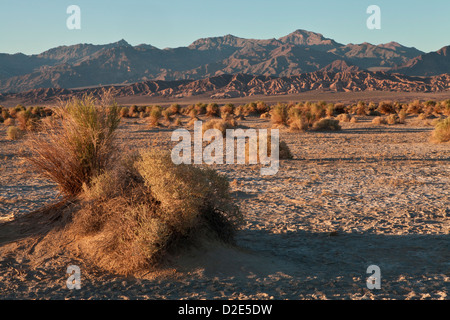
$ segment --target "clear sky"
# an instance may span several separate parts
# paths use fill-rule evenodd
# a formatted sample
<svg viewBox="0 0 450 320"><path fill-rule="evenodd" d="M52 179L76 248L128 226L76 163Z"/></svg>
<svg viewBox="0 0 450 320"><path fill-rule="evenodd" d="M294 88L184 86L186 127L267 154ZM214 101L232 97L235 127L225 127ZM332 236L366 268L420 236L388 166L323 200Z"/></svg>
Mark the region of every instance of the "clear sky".
<svg viewBox="0 0 450 320"><path fill-rule="evenodd" d="M82 43L105 44L124 39L132 45L144 43L153 45L159 48L186 46L199 38L232 34L239 37L263 39L276 38L286 35L297 29L303 29L320 33L343 44L368 42L377 44L395 41L410 47L415 47L426 52L435 51L446 45L450 45L450 0L429 0L425 1L407 0L271 0L166 0L162 1L140 0L0 0L0 52L35 54L56 46ZM366 21L369 16L366 12L368 5L378 5L381 9L381 30L369 30L366 26ZM66 21L69 16L66 12L68 5L78 5L81 10L81 30L69 30L66 26Z"/></svg>

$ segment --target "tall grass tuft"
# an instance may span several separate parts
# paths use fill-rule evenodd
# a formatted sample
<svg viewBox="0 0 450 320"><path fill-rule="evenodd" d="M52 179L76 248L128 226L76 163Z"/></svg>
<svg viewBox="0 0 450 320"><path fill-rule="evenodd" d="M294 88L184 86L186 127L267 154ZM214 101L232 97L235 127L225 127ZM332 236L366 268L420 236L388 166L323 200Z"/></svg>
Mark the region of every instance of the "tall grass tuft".
<svg viewBox="0 0 450 320"><path fill-rule="evenodd" d="M74 98L58 106L55 111L58 120L52 126L43 124L42 131L38 134L31 134L26 143L30 151L28 159L35 167L39 171L57 184L61 192L68 197L76 196L81 192L83 184L89 185L92 179L106 169L114 153L114 144L115 133L121 118L117 104L113 102L109 93L105 93L101 100L97 100L91 95L85 95L80 99Z"/></svg>

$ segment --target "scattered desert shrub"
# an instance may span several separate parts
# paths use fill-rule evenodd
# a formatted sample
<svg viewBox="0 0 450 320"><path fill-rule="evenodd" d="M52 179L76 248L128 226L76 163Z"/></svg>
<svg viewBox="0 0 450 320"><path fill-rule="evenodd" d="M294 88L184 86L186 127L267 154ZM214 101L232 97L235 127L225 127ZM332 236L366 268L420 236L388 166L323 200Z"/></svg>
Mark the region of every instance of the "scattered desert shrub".
<svg viewBox="0 0 450 320"><path fill-rule="evenodd" d="M267 112L269 112L269 108L266 104L266 103L262 101L258 101L257 103L256 101L256 108L258 112L258 113L263 114Z"/></svg>
<svg viewBox="0 0 450 320"><path fill-rule="evenodd" d="M18 126L22 131L31 130L36 130L38 125L38 119L37 117L33 117L32 113L29 109L25 111L19 111L16 115L16 121L18 122Z"/></svg>
<svg viewBox="0 0 450 320"><path fill-rule="evenodd" d="M384 115L395 113L395 109L392 103L393 102L385 101L380 103L378 107L378 111L382 114L386 114Z"/></svg>
<svg viewBox="0 0 450 320"><path fill-rule="evenodd" d="M18 128L19 127L13 126L9 126L7 129L7 138L10 140L17 140L23 137L23 131Z"/></svg>
<svg viewBox="0 0 450 320"><path fill-rule="evenodd" d="M345 113L341 114L340 113L337 117L336 115L336 119L340 121L341 122L350 122L352 118L349 114Z"/></svg>
<svg viewBox="0 0 450 320"><path fill-rule="evenodd" d="M277 104L271 108L270 115L271 113L271 120L273 125L280 125L284 126L287 125L288 115L287 106L282 104Z"/></svg>
<svg viewBox="0 0 450 320"><path fill-rule="evenodd" d="M326 108L326 114L329 118L330 117L334 116L334 104L328 104Z"/></svg>
<svg viewBox="0 0 450 320"><path fill-rule="evenodd" d="M43 131L39 134L31 134L27 142L27 146L31 153L28 159L35 167L41 173L58 184L61 192L69 197L75 196L81 192L83 183L89 185L92 178L101 173L108 165L114 154L114 145L115 131L118 126L120 119L119 111L117 105L112 102L109 95L105 94L102 100L98 101L92 96L85 95L82 99L73 98L60 106L55 110L60 123L55 127L42 127Z"/></svg>
<svg viewBox="0 0 450 320"><path fill-rule="evenodd" d="M4 120L6 120L11 117L9 113L8 109L4 108L6 109L4 109L1 111L1 115Z"/></svg>
<svg viewBox="0 0 450 320"><path fill-rule="evenodd" d="M386 117L386 120L387 124L392 125L398 124L399 122L399 116L398 118L397 114L390 114L390 115Z"/></svg>
<svg viewBox="0 0 450 320"><path fill-rule="evenodd" d="M240 105L234 109L234 114L237 116L243 116L245 112L245 110L244 106Z"/></svg>
<svg viewBox="0 0 450 320"><path fill-rule="evenodd" d="M178 117L176 117L173 123L175 126L181 126L182 124L181 119Z"/></svg>
<svg viewBox="0 0 450 320"><path fill-rule="evenodd" d="M441 108L442 108L441 110L442 114L449 116L450 116L450 99L446 100L441 102Z"/></svg>
<svg viewBox="0 0 450 320"><path fill-rule="evenodd" d="M168 110L172 116L173 115L179 114L181 109L179 104L172 104L169 108L168 106Z"/></svg>
<svg viewBox="0 0 450 320"><path fill-rule="evenodd" d="M314 116L315 120L318 120L326 116L326 110L324 106L324 103L315 103L311 105L309 110L312 116Z"/></svg>
<svg viewBox="0 0 450 320"><path fill-rule="evenodd" d="M211 103L207 105L206 110L206 115L209 117L218 117L220 114L220 110L219 106L215 103Z"/></svg>
<svg viewBox="0 0 450 320"><path fill-rule="evenodd" d="M199 103L201 102L197 103L194 107L196 111L197 109L198 115L202 115L206 113L207 105L203 103Z"/></svg>
<svg viewBox="0 0 450 320"><path fill-rule="evenodd" d="M131 105L128 111L128 117L137 117L138 115L138 109L136 105L132 105L132 107Z"/></svg>
<svg viewBox="0 0 450 320"><path fill-rule="evenodd" d="M171 112L168 110L166 109L161 112L161 113L164 118L165 121L170 122L171 122L172 118L171 120Z"/></svg>
<svg viewBox="0 0 450 320"><path fill-rule="evenodd" d="M309 122L304 118L300 112L291 112L291 114L289 118L289 127L291 131L304 131L308 130L309 126Z"/></svg>
<svg viewBox="0 0 450 320"><path fill-rule="evenodd" d="M200 121L199 118L195 117L192 117L187 124L187 126L191 127L194 126L195 122Z"/></svg>
<svg viewBox="0 0 450 320"><path fill-rule="evenodd" d="M262 119L266 119L270 118L270 113L268 112L264 112L266 113L261 114L260 118Z"/></svg>
<svg viewBox="0 0 450 320"><path fill-rule="evenodd" d="M257 104L254 102L253 102L246 104L244 107L244 115L247 116L255 116L259 114L257 107Z"/></svg>
<svg viewBox="0 0 450 320"><path fill-rule="evenodd" d="M449 142L450 140L450 117L447 118L439 121L438 121L432 134L432 141L439 143Z"/></svg>
<svg viewBox="0 0 450 320"><path fill-rule="evenodd" d="M366 106L365 102L361 101L359 102L358 103L356 109L356 114L359 116L365 116L367 113Z"/></svg>
<svg viewBox="0 0 450 320"><path fill-rule="evenodd" d="M148 119L148 121L151 126L157 126L160 124L159 121L161 119L162 113L161 108L158 106L154 106L151 110Z"/></svg>
<svg viewBox="0 0 450 320"><path fill-rule="evenodd" d="M197 118L198 114L199 116L199 111L193 108L194 109L192 109L188 112L188 116L192 118Z"/></svg>
<svg viewBox="0 0 450 320"><path fill-rule="evenodd" d="M339 124L339 120L332 119L326 118L324 118L314 123L312 127L312 130L317 131L336 131L341 130L341 126Z"/></svg>
<svg viewBox="0 0 450 320"><path fill-rule="evenodd" d="M233 114L234 112L234 105L230 103L229 103L225 105L220 108L221 115L228 114Z"/></svg>
<svg viewBox="0 0 450 320"><path fill-rule="evenodd" d="M342 113L345 113L346 112L345 105L341 103L337 103L336 105L335 103L334 110L334 114L338 115Z"/></svg>
<svg viewBox="0 0 450 320"><path fill-rule="evenodd" d="M409 104L406 110L406 113L409 114L418 114L422 112L422 104L419 100L415 100L415 101Z"/></svg>
<svg viewBox="0 0 450 320"><path fill-rule="evenodd" d="M8 118L4 121L4 125L7 126L15 126L15 119L13 118Z"/></svg>
<svg viewBox="0 0 450 320"><path fill-rule="evenodd" d="M210 129L215 129L219 130L222 134L224 137L226 133L226 129L230 129L237 125L237 124L234 120L234 119L228 121L226 120L212 119L214 120L210 120L205 123L204 122L202 127L203 131L203 132Z"/></svg>
<svg viewBox="0 0 450 320"><path fill-rule="evenodd" d="M401 123L405 123L407 115L407 114L406 110L403 109L398 112L398 122Z"/></svg>
<svg viewBox="0 0 450 320"><path fill-rule="evenodd" d="M386 119L382 117L378 116L379 117L375 117L372 121L372 124L379 125L383 125L387 123Z"/></svg>
<svg viewBox="0 0 450 320"><path fill-rule="evenodd" d="M119 113L119 114L122 118L126 118L129 117L129 111L128 107L124 107L126 106L122 107L121 106Z"/></svg>

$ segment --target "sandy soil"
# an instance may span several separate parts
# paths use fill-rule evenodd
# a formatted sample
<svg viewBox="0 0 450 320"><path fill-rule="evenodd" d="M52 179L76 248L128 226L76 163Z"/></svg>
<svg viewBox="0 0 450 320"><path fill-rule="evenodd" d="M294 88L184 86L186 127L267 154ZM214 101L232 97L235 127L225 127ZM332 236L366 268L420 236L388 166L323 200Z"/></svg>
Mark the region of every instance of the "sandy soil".
<svg viewBox="0 0 450 320"><path fill-rule="evenodd" d="M210 243L172 257L166 268L129 277L114 276L94 269L78 258L63 252L57 256L39 255L39 236L18 240L12 229L1 226L0 243L0 299L277 299L449 299L450 273L450 144L429 144L432 126L410 119L405 125L373 126L368 118L360 117L359 123L344 123L342 132L322 133L295 133L281 130L281 139L286 141L294 155L293 160L283 160L276 176L261 176L259 166L229 165L216 165L216 169L227 175L232 182L233 194L245 212L246 224L238 234L236 247ZM6 140L5 127L0 125L0 217L3 221L19 219L29 212L58 199L58 193L50 182L37 176L20 155L23 142ZM170 147L171 128L149 129L141 119L126 119L118 130L121 149L134 149L149 146ZM81 266L82 289L70 291L66 286L66 270L69 263ZM373 264L380 266L382 282L380 291L366 288L367 267ZM261 128L271 126L267 120L250 118L242 123L249 127Z"/></svg>

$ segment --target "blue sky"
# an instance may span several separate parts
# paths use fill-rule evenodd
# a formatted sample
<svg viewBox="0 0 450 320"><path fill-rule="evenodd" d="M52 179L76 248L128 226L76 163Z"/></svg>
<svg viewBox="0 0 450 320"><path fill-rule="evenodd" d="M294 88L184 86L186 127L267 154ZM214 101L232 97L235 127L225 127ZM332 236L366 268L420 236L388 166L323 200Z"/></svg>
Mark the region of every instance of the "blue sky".
<svg viewBox="0 0 450 320"><path fill-rule="evenodd" d="M264 39L281 37L297 29L303 29L320 33L341 43L356 43L369 42L375 44L396 41L406 46L413 46L426 52L435 51L446 45L450 45L450 0L429 0L425 1L407 0L344 0L340 1L332 0L178 0L153 1L146 0L0 0L0 52L7 53L22 52L28 54L39 53L56 46L83 43L105 44L124 39L134 46L143 42L160 48L186 46L199 38L232 34L239 37ZM70 30L65 26L68 15L65 11L69 5L78 5L81 9L81 30ZM366 21L369 16L366 12L368 5L378 5L381 9L381 30L369 30L366 26Z"/></svg>

